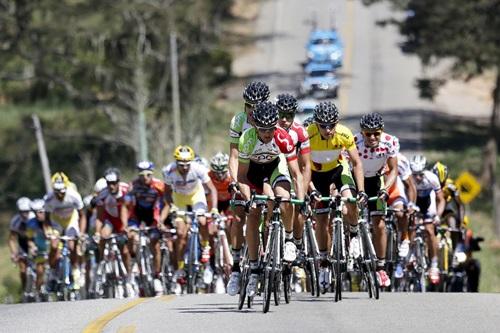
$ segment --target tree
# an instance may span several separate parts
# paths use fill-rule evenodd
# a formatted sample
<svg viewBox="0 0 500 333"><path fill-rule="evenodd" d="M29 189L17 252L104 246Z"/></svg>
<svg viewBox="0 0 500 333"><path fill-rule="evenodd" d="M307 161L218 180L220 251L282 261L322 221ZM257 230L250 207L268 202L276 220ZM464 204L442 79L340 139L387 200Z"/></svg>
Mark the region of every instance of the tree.
<svg viewBox="0 0 500 333"><path fill-rule="evenodd" d="M443 61L450 62L450 69L451 77L467 80L471 78L482 74L486 71L494 71L496 76L495 87L492 93L493 99L493 106L491 116L489 138L485 151L482 180L484 186L492 189L494 200L494 215L497 236L500 236L500 211L495 207L500 207L500 189L496 183L495 175L496 171L498 129L500 129L500 0L449 0L445 1L423 0L362 0L369 5L378 2L385 1L389 2L397 9L406 13L405 17L401 19L391 18L385 22L396 24L405 40L401 47L404 52L417 55L420 59L424 66L432 67ZM426 94L431 98L438 90L439 86L436 82L443 83L447 78L426 78L419 82L420 86L427 89Z"/></svg>

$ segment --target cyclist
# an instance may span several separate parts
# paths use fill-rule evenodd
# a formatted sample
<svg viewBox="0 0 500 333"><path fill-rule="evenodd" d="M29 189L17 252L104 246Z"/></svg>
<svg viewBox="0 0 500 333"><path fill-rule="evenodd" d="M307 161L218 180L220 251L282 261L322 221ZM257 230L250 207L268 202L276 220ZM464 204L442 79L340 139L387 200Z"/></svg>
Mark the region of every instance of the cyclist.
<svg viewBox="0 0 500 333"><path fill-rule="evenodd" d="M75 290L79 289L80 274L77 249L77 239L81 234L80 230L86 230L86 215L84 211L84 204L81 196L76 190L76 186L70 182L67 176L61 172L56 172L52 177L52 191L45 196L45 208L48 220L53 224L60 234L76 238L68 241L68 248L70 251L70 258L72 265L72 269L73 287ZM49 262L52 268L55 268L56 262L60 255L58 250L49 257Z"/></svg>
<svg viewBox="0 0 500 333"><path fill-rule="evenodd" d="M312 199L322 196L331 196L331 188L333 184L343 197L351 197L356 196L355 178L358 190L357 197L361 205L366 203L367 197L364 186L363 167L354 140L351 130L339 123L339 112L336 106L331 102L322 102L314 108L313 122L307 128L310 140L311 154L311 164L312 172L309 187ZM316 213L317 224L316 229L316 236L322 262L319 279L321 285L325 290L329 288L331 279L326 260L329 244L331 244L331 236L328 230L328 209L318 209ZM350 230L353 234L358 233L357 208L355 204L346 204L346 209L344 213L345 220L350 226ZM353 169L354 179L353 179L347 159L343 156L342 152L348 155Z"/></svg>
<svg viewBox="0 0 500 333"><path fill-rule="evenodd" d="M460 198L458 189L451 178L448 177L448 167L439 161L434 164L431 171L438 177L440 184L446 203L443 215L445 222L451 229L451 237L454 251L458 245L460 256L464 256L459 261L463 262L465 259L465 254L463 249L464 245L464 241L462 233L462 227L464 226L465 208Z"/></svg>
<svg viewBox="0 0 500 333"><path fill-rule="evenodd" d="M445 207L446 202L437 176L430 171L425 169L426 165L426 158L422 155L415 155L411 160L410 165L417 189L417 199L416 203L423 216L423 222L425 225L427 237L426 238L429 254L431 261L431 266L429 270L429 276L431 284L438 284L440 279L440 272L438 266L438 243L435 231L435 223L439 223ZM431 197L433 191L436 198L435 203Z"/></svg>
<svg viewBox="0 0 500 333"><path fill-rule="evenodd" d="M247 129L240 138L239 145L239 159L237 179L244 199L249 200L251 189L257 190L257 192L269 195L280 195L285 201L280 205L285 233L285 239L283 260L292 262L296 258L296 247L293 242L292 211L290 205L286 200L290 198L291 183L287 168L280 167L280 154L284 154L286 158L288 167L292 177L295 190L298 199L304 199L303 180L297 160L293 139L285 130L277 126L279 118L278 109L273 103L267 101L257 104L252 114L255 127ZM255 294L259 276L258 260L259 230L259 219L260 213L258 209L251 209L247 219L246 240L247 242L251 273L247 287L247 292L250 297ZM233 273L236 279L240 276Z"/></svg>
<svg viewBox="0 0 500 333"><path fill-rule="evenodd" d="M232 118L230 128L230 143L229 166L229 172L233 182L229 185L232 192L237 190L238 158L239 140L245 130L252 127L252 118L251 114L255 108L256 103L265 101L269 98L270 92L268 85L266 83L258 81L253 81L245 87L243 92L244 106L244 111L237 114ZM243 229L246 219L245 211L243 205L236 205L235 212L239 219L233 223L231 233L232 236L231 241L233 260L233 272L228 283L227 290L229 295L235 295L239 292L240 257L240 253L243 246L244 239L243 234Z"/></svg>
<svg viewBox="0 0 500 333"><path fill-rule="evenodd" d="M57 239L50 239L50 235L58 235L58 232L53 228L51 222L46 218L45 205L45 201L42 199L34 199L31 203L30 207L35 216L27 222L27 230L26 232L28 239L29 250L33 256L33 259L36 265L36 289L39 295L44 282L45 263L48 252L48 243L51 242L51 249L56 249L58 244Z"/></svg>
<svg viewBox="0 0 500 333"><path fill-rule="evenodd" d="M276 105L278 109L279 115L278 125L289 133L293 141L303 179L303 188L306 192L311 178L310 151L310 144L307 130L300 124L294 121L294 118L298 108L297 100L293 95L287 94L279 94L276 99ZM297 248L302 250L302 240L304 225L304 220L299 212L300 208L296 205L294 211L293 230L294 242Z"/></svg>
<svg viewBox="0 0 500 333"><path fill-rule="evenodd" d="M141 161L135 166L139 173L138 177L133 180L125 197L125 204L121 208L122 212L119 217L123 218L128 217L128 227L136 228L140 228L142 223L151 228L148 232L150 240L150 245L153 256L153 268L155 273L154 280L154 288L156 293L159 294L163 292L163 288L160 280L161 260L161 252L159 240L160 234L157 228L160 221L160 206L163 199L165 190L164 183L159 179L153 176L155 165L150 161ZM128 237L134 241L128 243L130 252L134 256L136 252L134 247L138 242L138 236L137 232L130 230ZM123 225L127 225L127 221L122 221Z"/></svg>
<svg viewBox="0 0 500 333"><path fill-rule="evenodd" d="M369 202L368 207L373 228L374 238L374 246L377 257L377 274L380 286L385 287L390 287L390 279L385 270L385 260L387 241L387 237L384 218L386 206L386 202L389 196L388 190L396 181L398 169L397 162L397 154L399 150L399 142L398 138L389 134L384 131L384 121L380 114L375 112L363 115L360 120L360 124L361 132L356 134L354 138L359 155L363 165L364 175L364 182L367 195L371 197L377 196L379 200ZM357 238L352 238L350 245L350 254L357 258L361 253ZM387 170L386 178L383 177L385 167Z"/></svg>
<svg viewBox="0 0 500 333"><path fill-rule="evenodd" d="M105 239L110 237L114 233L118 235L117 243L119 244L124 264L129 275L131 271L131 257L128 247L126 246L127 238L125 229L128 225L128 217L122 207L125 203L125 198L129 189L129 184L120 181L120 171L116 168L110 168L105 171L104 175L107 185L104 189L99 192L96 199L97 212L95 225L97 238L100 239L99 245L101 258L103 253L105 245Z"/></svg>
<svg viewBox="0 0 500 333"><path fill-rule="evenodd" d="M194 150L190 147L185 145L179 145L174 149L173 156L175 161L164 167L162 171L165 185L165 203L162 213L162 217L161 222L165 220L169 214L172 205L174 205L180 210L186 211L191 209L198 214L203 215L198 217L202 251L201 261L204 263L208 262L210 258L210 251L208 229L206 218L203 214L208 210L205 192L206 187L210 193L212 207L211 214L218 214L217 203L217 192L208 174L208 170L201 163L193 163L195 156ZM182 281L185 275L184 266L184 255L188 237L189 221L178 218L174 221L177 234L176 246L177 256L177 270L175 273L175 281Z"/></svg>
<svg viewBox="0 0 500 333"><path fill-rule="evenodd" d="M19 269L21 283L23 290L25 289L26 279L26 261L24 257L28 252L28 244L26 234L26 224L28 220L34 217L30 207L31 201L28 197L20 197L16 203L18 213L13 216L10 222L9 244L9 248L12 262L16 263L18 265Z"/></svg>
<svg viewBox="0 0 500 333"><path fill-rule="evenodd" d="M398 228L401 234L401 241L398 250L398 255L403 258L404 258L408 255L410 242L408 230L408 226L409 216L414 212L416 205L416 187L413 179L409 159L401 153L397 153L398 165L398 176L396 182L388 189L389 197L387 203L391 207L400 211L395 214L398 221ZM399 271L398 274L402 274L402 268L398 266ZM406 212L401 211L406 207L407 208Z"/></svg>

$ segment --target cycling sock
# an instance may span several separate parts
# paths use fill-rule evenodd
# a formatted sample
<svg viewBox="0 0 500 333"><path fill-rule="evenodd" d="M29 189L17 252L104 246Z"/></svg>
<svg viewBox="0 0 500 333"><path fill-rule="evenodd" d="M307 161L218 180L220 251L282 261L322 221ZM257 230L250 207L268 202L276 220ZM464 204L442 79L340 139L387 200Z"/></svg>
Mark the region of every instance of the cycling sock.
<svg viewBox="0 0 500 333"><path fill-rule="evenodd" d="M234 249L233 247L232 252L233 262L235 263L240 261L241 257L241 249Z"/></svg>
<svg viewBox="0 0 500 333"><path fill-rule="evenodd" d="M209 242L210 241L206 240L201 242L201 246L204 248L209 247Z"/></svg>
<svg viewBox="0 0 500 333"><path fill-rule="evenodd" d="M185 266L185 264L183 260L179 261L178 262L178 270L183 270Z"/></svg>
<svg viewBox="0 0 500 333"><path fill-rule="evenodd" d="M386 262L385 258L378 258L377 265L377 270L383 270L385 267L385 262Z"/></svg>
<svg viewBox="0 0 500 333"><path fill-rule="evenodd" d="M258 261L256 260L254 261L250 261L249 263L250 269L252 274L258 274L259 272L259 268Z"/></svg>
<svg viewBox="0 0 500 333"><path fill-rule="evenodd" d="M349 232L350 230L351 235L356 235L358 233L359 229L359 225L350 225L349 228Z"/></svg>
<svg viewBox="0 0 500 333"><path fill-rule="evenodd" d="M293 238L293 231L285 231L285 241L291 241Z"/></svg>
<svg viewBox="0 0 500 333"><path fill-rule="evenodd" d="M294 237L293 241L298 249L302 248L303 241L302 238L297 239L297 238Z"/></svg>
<svg viewBox="0 0 500 333"><path fill-rule="evenodd" d="M437 268L438 266L438 259L437 257L433 257L431 261L431 268Z"/></svg>

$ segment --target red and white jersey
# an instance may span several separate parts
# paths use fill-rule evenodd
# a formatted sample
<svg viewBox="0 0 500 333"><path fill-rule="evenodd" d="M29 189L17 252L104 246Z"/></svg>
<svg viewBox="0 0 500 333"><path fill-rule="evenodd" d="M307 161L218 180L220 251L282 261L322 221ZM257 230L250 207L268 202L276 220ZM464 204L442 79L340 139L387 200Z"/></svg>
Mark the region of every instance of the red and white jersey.
<svg viewBox="0 0 500 333"><path fill-rule="evenodd" d="M296 159L297 157L293 140L286 130L280 127L276 127L273 138L267 143L262 142L259 138L256 128L250 128L246 130L240 138L239 145L239 161L243 163L249 163L249 159L253 162L262 164L269 163L278 158L280 154L284 154L288 162Z"/></svg>
<svg viewBox="0 0 500 333"><path fill-rule="evenodd" d="M392 157L396 157L399 151L399 141L397 137L390 135L386 133L382 133L378 146L372 148L365 146L365 142L364 137L361 133L357 133L354 137L354 139L363 167L365 177L374 177L383 174L384 168L388 159Z"/></svg>
<svg viewBox="0 0 500 333"><path fill-rule="evenodd" d="M296 149L296 153L299 154L299 153L304 154L310 153L310 143L308 134L306 129L300 124L294 121L287 131L293 141L293 143Z"/></svg>
<svg viewBox="0 0 500 333"><path fill-rule="evenodd" d="M99 217L109 221L112 222L111 220L120 221L120 212L122 204L124 204L126 195L129 191L129 184L123 182L119 182L118 190L116 194L110 193L108 188L103 189L98 195L96 199L96 205L103 208L104 213L104 217Z"/></svg>

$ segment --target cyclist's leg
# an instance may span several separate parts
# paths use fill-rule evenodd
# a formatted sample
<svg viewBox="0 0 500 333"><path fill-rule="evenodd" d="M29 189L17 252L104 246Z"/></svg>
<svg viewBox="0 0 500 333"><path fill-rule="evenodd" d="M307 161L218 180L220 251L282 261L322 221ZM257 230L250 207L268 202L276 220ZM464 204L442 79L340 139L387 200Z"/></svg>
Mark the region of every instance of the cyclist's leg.
<svg viewBox="0 0 500 333"><path fill-rule="evenodd" d="M348 164L344 162L336 168L331 180L339 190L342 196L342 197L349 198L356 196L356 186L350 170ZM343 216L344 214L344 220L351 226L351 230L357 230L358 218L358 211L356 203L346 203L344 207Z"/></svg>
<svg viewBox="0 0 500 333"><path fill-rule="evenodd" d="M100 258L103 258L104 249L105 245L106 239L110 237L113 232L113 225L107 220L106 220L102 222L102 226L99 233L100 238L99 243L99 248Z"/></svg>
<svg viewBox="0 0 500 333"><path fill-rule="evenodd" d="M319 252L322 257L326 258L328 250L328 246L331 242L330 238L331 238L330 232L328 230L328 225L329 209L326 204L322 203L317 203L315 206L315 218L317 222L315 232ZM318 172L312 171L311 177L311 181L318 192L323 196L330 196L330 188L332 173L332 171L322 172Z"/></svg>
<svg viewBox="0 0 500 333"><path fill-rule="evenodd" d="M286 239L291 241L293 238L293 210L291 205L288 201L290 198L291 182L287 167L281 163L274 169L270 179L270 183L272 186L274 195L279 196L287 202L281 203L280 207L283 224L285 229Z"/></svg>
<svg viewBox="0 0 500 333"><path fill-rule="evenodd" d="M387 241L387 235L385 229L385 222L384 218L385 210L385 203L380 200L375 201L368 202L368 207L373 228L373 242L378 261L377 260L378 269L383 269L385 265L385 261ZM375 197L383 186L383 179L377 176L375 177L365 177L365 191L369 197Z"/></svg>
<svg viewBox="0 0 500 333"><path fill-rule="evenodd" d="M20 256L17 263L19 270L20 277L22 289L24 291L26 284L26 277L27 263L25 258Z"/></svg>

